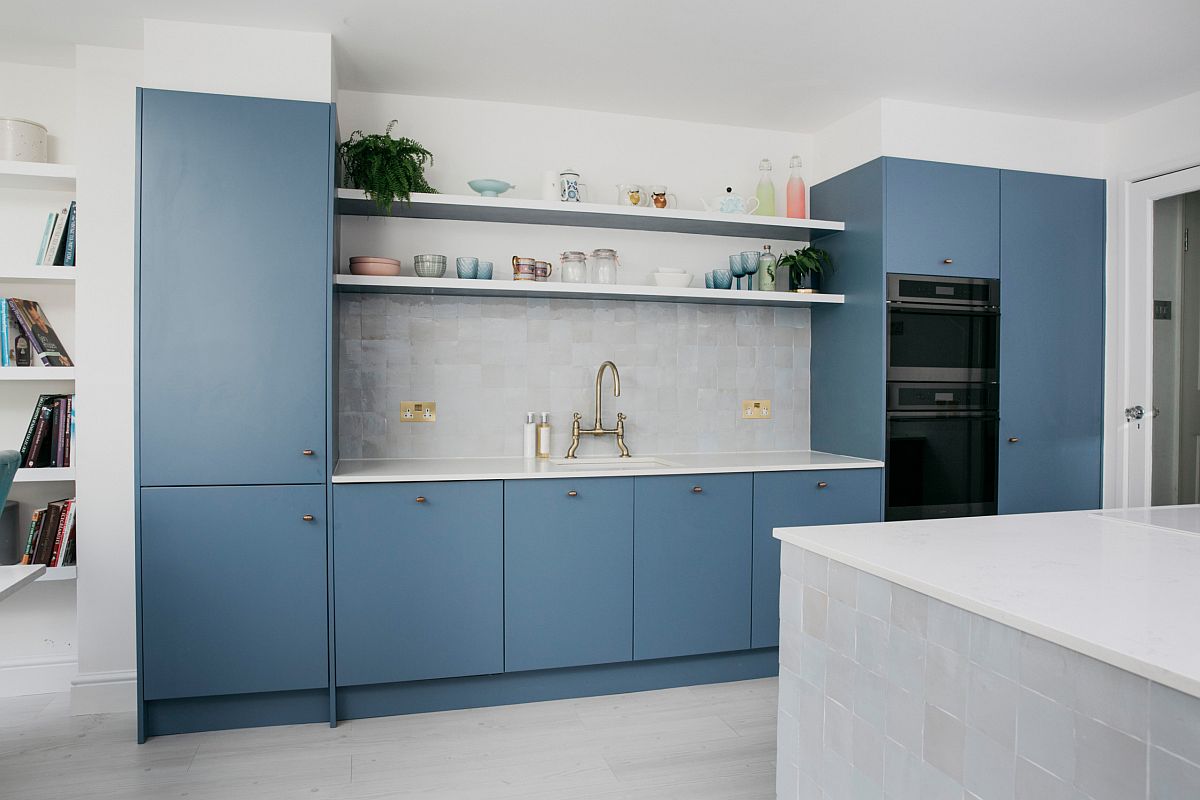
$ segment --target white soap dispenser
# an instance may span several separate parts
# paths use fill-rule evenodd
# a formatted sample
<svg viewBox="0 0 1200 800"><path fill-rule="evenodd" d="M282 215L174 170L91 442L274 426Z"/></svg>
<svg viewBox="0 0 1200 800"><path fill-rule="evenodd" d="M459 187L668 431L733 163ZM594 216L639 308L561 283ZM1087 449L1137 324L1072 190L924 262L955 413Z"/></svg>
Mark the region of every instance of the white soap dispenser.
<svg viewBox="0 0 1200 800"><path fill-rule="evenodd" d="M523 458L533 460L537 454L535 413L532 411L526 412L526 418L523 428Z"/></svg>

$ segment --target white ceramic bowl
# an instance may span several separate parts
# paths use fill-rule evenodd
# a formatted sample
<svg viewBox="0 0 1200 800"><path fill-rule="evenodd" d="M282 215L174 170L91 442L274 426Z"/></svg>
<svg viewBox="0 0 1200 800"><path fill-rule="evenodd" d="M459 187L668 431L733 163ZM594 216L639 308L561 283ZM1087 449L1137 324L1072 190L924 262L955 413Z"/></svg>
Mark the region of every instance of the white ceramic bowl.
<svg viewBox="0 0 1200 800"><path fill-rule="evenodd" d="M671 272L655 272L653 276L654 283L660 287L683 288L690 286L692 279L691 274Z"/></svg>
<svg viewBox="0 0 1200 800"><path fill-rule="evenodd" d="M682 268L673 268L661 267L656 271L660 273L666 273L683 274L687 271Z"/></svg>

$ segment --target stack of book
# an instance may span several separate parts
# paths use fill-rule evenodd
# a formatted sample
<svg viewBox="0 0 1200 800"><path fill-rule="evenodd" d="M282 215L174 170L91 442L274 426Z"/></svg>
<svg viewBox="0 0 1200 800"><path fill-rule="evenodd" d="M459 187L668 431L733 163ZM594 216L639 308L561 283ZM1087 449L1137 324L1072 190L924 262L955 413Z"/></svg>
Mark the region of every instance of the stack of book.
<svg viewBox="0 0 1200 800"><path fill-rule="evenodd" d="M74 448L75 428L74 395L41 394L37 402L22 444L20 468L71 467Z"/></svg>
<svg viewBox="0 0 1200 800"><path fill-rule="evenodd" d="M32 361L30 351L45 366L74 366L63 345L37 301L14 298L0 298L0 366L29 365ZM18 344L22 336L25 340L23 353Z"/></svg>
<svg viewBox="0 0 1200 800"><path fill-rule="evenodd" d="M70 205L58 212L49 212L34 264L41 265L75 266L76 250L76 201L71 201Z"/></svg>
<svg viewBox="0 0 1200 800"><path fill-rule="evenodd" d="M51 502L45 507L34 511L21 564L42 564L50 567L73 566L76 562L76 498L69 498Z"/></svg>

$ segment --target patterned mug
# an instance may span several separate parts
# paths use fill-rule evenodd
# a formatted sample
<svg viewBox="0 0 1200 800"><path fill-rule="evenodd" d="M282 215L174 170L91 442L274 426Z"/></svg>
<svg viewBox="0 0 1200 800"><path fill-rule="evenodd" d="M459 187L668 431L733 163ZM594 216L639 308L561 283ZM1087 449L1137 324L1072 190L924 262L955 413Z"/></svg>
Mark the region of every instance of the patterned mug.
<svg viewBox="0 0 1200 800"><path fill-rule="evenodd" d="M532 281L536 279L536 260L532 258L528 258L513 256L512 261L514 281Z"/></svg>
<svg viewBox="0 0 1200 800"><path fill-rule="evenodd" d="M549 262L541 261L536 261L535 263L534 272L535 280L541 282L547 281L552 273L554 267Z"/></svg>

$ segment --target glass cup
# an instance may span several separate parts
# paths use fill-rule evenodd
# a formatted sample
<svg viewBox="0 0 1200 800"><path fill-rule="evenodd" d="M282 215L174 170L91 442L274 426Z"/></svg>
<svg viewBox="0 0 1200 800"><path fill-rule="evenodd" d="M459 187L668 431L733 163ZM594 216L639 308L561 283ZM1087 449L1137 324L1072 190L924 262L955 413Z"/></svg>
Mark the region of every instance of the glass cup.
<svg viewBox="0 0 1200 800"><path fill-rule="evenodd" d="M482 280L491 280L493 276L493 262L489 261L480 261L478 267L476 278Z"/></svg>
<svg viewBox="0 0 1200 800"><path fill-rule="evenodd" d="M746 274L740 252L729 256L730 273L736 280L736 289L740 290L742 286L741 280Z"/></svg>
<svg viewBox="0 0 1200 800"><path fill-rule="evenodd" d="M456 268L458 277L462 279L476 279L478 272L479 260L475 257L458 257L456 260Z"/></svg>
<svg viewBox="0 0 1200 800"><path fill-rule="evenodd" d="M712 271L705 272L705 288L710 289L714 289L714 280Z"/></svg>
<svg viewBox="0 0 1200 800"><path fill-rule="evenodd" d="M712 272L713 288L718 289L731 289L733 275L731 270L723 269L717 269Z"/></svg>
<svg viewBox="0 0 1200 800"><path fill-rule="evenodd" d="M759 255L758 251L742 251L740 255L741 257L741 265L744 272L748 276L748 289L753 291L753 276L758 272L758 261Z"/></svg>

